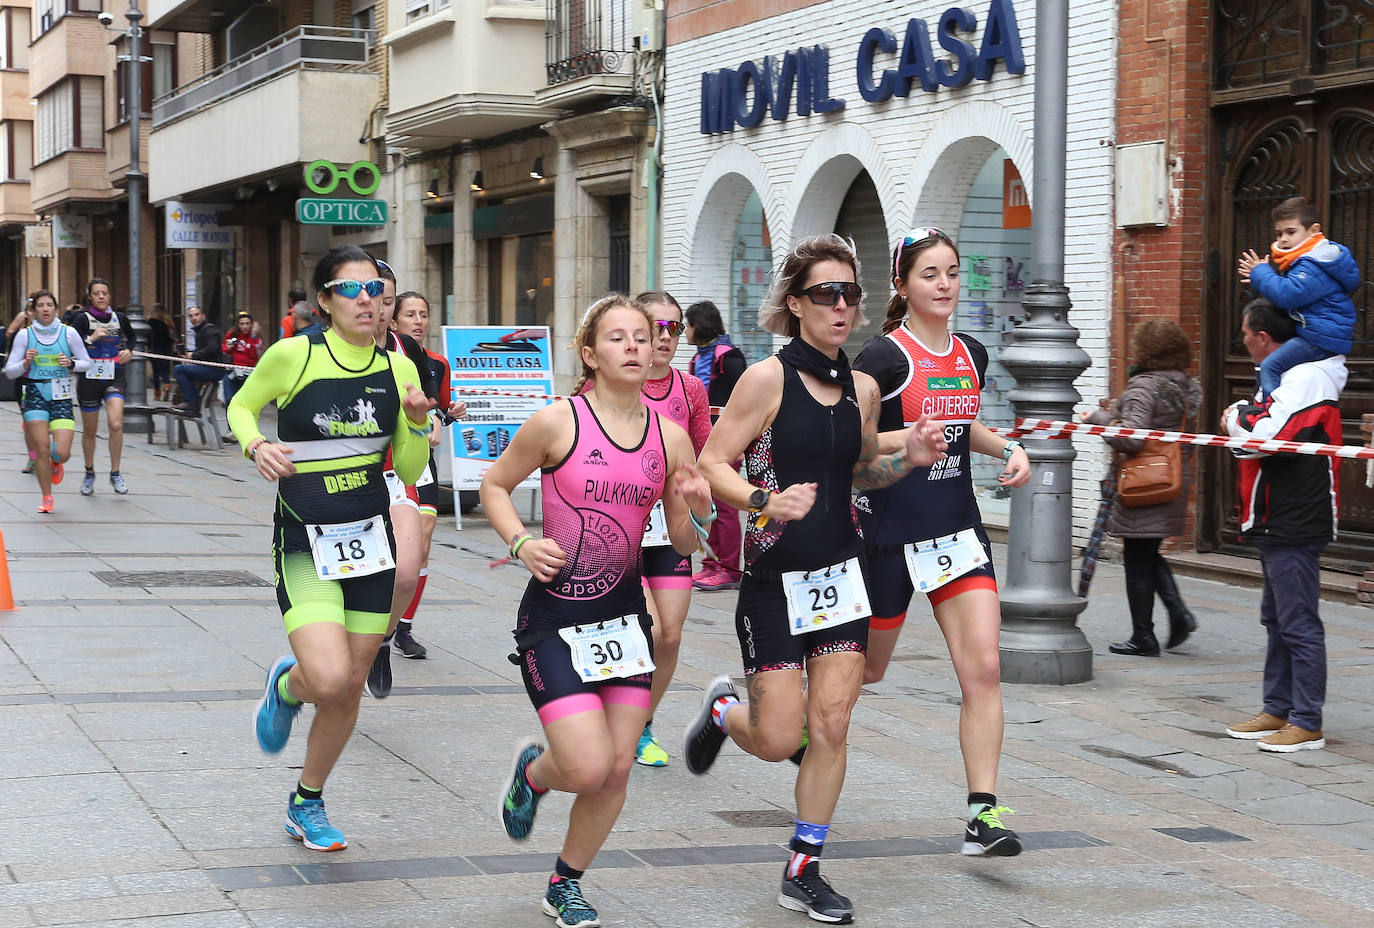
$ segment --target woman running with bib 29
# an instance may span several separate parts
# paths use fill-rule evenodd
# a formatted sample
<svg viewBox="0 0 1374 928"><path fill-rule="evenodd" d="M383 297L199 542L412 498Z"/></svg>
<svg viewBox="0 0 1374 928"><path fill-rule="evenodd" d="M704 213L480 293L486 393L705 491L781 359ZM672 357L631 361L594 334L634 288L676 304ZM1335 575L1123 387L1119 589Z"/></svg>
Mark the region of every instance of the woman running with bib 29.
<svg viewBox="0 0 1374 928"><path fill-rule="evenodd" d="M750 699L745 707L727 675L709 684L701 708L687 730L684 751L689 771L700 775L710 769L727 735L746 751L769 762L789 758L798 748L805 718L810 738L796 780L796 831L777 902L819 921L852 922L854 906L819 874L819 860L844 780L848 724L861 687L870 612L862 568L862 542L851 502L851 490L889 485L916 467L942 459L944 443L939 426L919 421L900 450L879 456L877 428L880 395L871 377L851 369L841 347L855 325L861 325L859 263L851 242L834 234L803 239L786 259L758 316L761 328L792 339L777 355L752 366L743 374L699 458L715 496L732 507L750 510L744 547L746 564L736 608L736 626ZM749 479L740 476L734 462L743 454Z"/></svg>
<svg viewBox="0 0 1374 928"><path fill-rule="evenodd" d="M601 924L596 911L583 897L579 880L603 844L621 811L636 744L649 715L653 672L653 639L638 567L643 528L654 501L663 498L672 548L685 556L694 550L714 516L709 485L696 471L688 433L644 404L641 392L651 367L655 321L642 305L615 294L591 306L572 344L583 364L583 380L595 376L593 390L543 408L524 423L482 480L481 501L492 526L532 577L519 608L515 637L523 681L549 741L547 749L531 740L520 745L500 799L500 815L509 836L520 841L530 834L538 801L550 788L576 794L566 835L542 907L560 928L584 928ZM534 469L541 469L544 537L535 539L525 528L509 495Z"/></svg>
<svg viewBox="0 0 1374 928"><path fill-rule="evenodd" d="M893 486L861 496L857 502L868 550L873 613L864 683L882 680L915 589L926 593L948 646L961 690L960 739L969 788L968 819L961 852L971 855L1015 856L1022 849L1017 835L1002 825L995 792L1003 732L999 651L1000 605L989 543L974 494L969 458L974 451L1006 462L998 484L1007 488L1022 486L1030 477L1030 463L1020 442L1000 439L976 419L988 360L987 350L972 337L948 331L959 297L959 256L951 238L936 228L909 231L895 248L892 269L896 294L889 300L883 334L867 341L854 363L876 380L882 395L881 447L899 448L910 425L926 415L943 423L949 448L946 460L918 469Z"/></svg>

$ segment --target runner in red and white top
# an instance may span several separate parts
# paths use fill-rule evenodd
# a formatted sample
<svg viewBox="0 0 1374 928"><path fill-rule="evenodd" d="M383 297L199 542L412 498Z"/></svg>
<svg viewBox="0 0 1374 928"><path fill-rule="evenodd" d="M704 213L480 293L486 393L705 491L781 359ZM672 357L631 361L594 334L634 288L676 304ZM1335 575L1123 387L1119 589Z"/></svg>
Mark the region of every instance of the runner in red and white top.
<svg viewBox="0 0 1374 928"><path fill-rule="evenodd" d="M1008 465L998 480L1003 487L1020 487L1030 478L1030 463L1020 442L1000 439L978 421L979 398L987 363L987 350L973 338L948 331L959 297L959 255L951 238L938 229L912 229L895 247L892 268L896 294L889 300L883 335L868 341L853 365L876 379L882 395L880 451L896 450L905 440L908 427L923 415L944 422L947 457L928 468L917 469L887 489L871 491L855 500L869 550L868 573L872 612L864 683L876 683L884 677L914 590L925 591L947 643L962 691L960 735L970 795L962 853L1013 856L1022 850L1016 834L1002 825L995 792L1003 731L999 652L1000 606L989 545L975 498L968 458L974 451L1000 458Z"/></svg>

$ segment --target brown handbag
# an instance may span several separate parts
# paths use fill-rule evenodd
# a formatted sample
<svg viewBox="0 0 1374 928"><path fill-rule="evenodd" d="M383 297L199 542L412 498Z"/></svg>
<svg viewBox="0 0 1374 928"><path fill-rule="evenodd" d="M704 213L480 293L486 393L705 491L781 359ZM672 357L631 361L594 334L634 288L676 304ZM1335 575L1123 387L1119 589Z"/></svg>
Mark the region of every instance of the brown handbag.
<svg viewBox="0 0 1374 928"><path fill-rule="evenodd" d="M1155 505L1176 501L1182 494L1182 447L1180 443L1145 439L1141 451L1123 458L1119 466L1117 493L1123 507L1132 508Z"/></svg>

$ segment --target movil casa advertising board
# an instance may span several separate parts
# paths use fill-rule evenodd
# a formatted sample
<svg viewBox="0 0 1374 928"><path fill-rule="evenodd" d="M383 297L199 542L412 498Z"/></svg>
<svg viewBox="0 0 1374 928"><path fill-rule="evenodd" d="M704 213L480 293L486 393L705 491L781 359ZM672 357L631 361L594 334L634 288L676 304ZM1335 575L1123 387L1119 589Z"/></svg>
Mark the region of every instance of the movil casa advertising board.
<svg viewBox="0 0 1374 928"><path fill-rule="evenodd" d="M317 197L301 198L296 201L296 220L303 224L345 226L380 226L386 223L388 216L388 204L384 199L369 198L381 184L381 172L373 162L359 161L345 168L327 160L316 160L305 167L304 183ZM343 182L357 197L331 197Z"/></svg>

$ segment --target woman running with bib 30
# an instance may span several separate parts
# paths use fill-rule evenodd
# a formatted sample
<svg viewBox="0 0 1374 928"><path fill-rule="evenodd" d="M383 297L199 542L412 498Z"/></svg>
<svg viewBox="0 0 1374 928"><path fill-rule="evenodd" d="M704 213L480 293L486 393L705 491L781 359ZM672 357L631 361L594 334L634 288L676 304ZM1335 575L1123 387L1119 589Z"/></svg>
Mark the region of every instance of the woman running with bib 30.
<svg viewBox="0 0 1374 928"><path fill-rule="evenodd" d="M648 608L653 621L655 669L650 716L636 745L636 762L649 767L665 767L669 758L652 732L652 717L672 679L677 664L682 631L690 604L692 585L691 554L683 555L672 547L667 533L663 503L658 503L651 512L642 547L642 574ZM706 388L696 376L678 371L671 366L684 328L682 308L669 293L649 290L635 299L654 319L652 366L642 391L644 404L687 431L695 453L699 454L709 435L711 426Z"/></svg>
<svg viewBox="0 0 1374 928"><path fill-rule="evenodd" d="M542 904L560 928L601 925L596 911L583 897L579 881L607 837L623 805L636 742L649 715L653 669L653 640L638 565L643 526L656 499L663 498L672 546L685 556L695 549L713 516L709 485L696 471L691 443L685 431L645 405L641 393L652 363L654 318L623 295L611 295L591 306L573 342L583 365L583 378L596 377L592 391L545 407L525 422L482 480L481 503L493 527L532 576L519 608L515 637L523 680L548 740L548 749L532 741L521 743L499 801L506 832L517 841L529 836L539 798L550 789L576 793L566 837ZM544 538L534 539L524 527L509 494L536 468L542 470Z"/></svg>
<svg viewBox="0 0 1374 928"><path fill-rule="evenodd" d="M17 332L4 370L11 379L26 378L22 397L23 423L29 446L38 450L34 471L40 485L41 499L38 513L53 513L52 487L62 482L65 463L70 457L75 425L72 406L75 389L74 374L90 368L90 360L81 337L73 328L58 321L55 296L48 290L38 290L30 299L35 314L33 324Z"/></svg>
<svg viewBox="0 0 1374 928"><path fill-rule="evenodd" d="M317 264L313 278L319 306L329 323L325 332L281 340L269 348L229 405L228 419L245 452L264 479L279 482L272 538L278 598L292 652L273 663L254 720L259 748L274 755L284 748L302 703L314 703L316 708L297 789L288 799L285 830L313 850L332 851L348 846L345 837L325 816L322 788L355 726L364 680L388 626L395 572L395 554L388 515L389 495L382 475L384 454L390 445L397 474L413 483L428 459L429 401L418 388L419 373L405 356L379 349L373 340L383 286L373 258L355 246L334 247ZM262 408L272 400L278 405L277 443L267 441L257 426Z"/></svg>
<svg viewBox="0 0 1374 928"><path fill-rule="evenodd" d="M851 370L841 347L855 324L861 325L859 263L851 242L833 234L803 239L785 261L758 316L761 328L793 339L778 354L749 368L739 381L699 459L714 496L736 508L750 510L744 547L746 564L735 614L749 696L746 709L727 675L711 682L699 713L688 728L684 750L688 769L700 775L711 767L727 735L745 751L767 761L787 760L798 748L805 718L810 738L796 780L797 826L777 902L819 921L847 923L853 920L854 906L819 874L819 860L845 776L847 729L861 686L870 611L861 565L862 543L850 498L852 486L862 489L890 485L915 467L939 461L945 445L939 427L920 419L901 451L879 457L877 423L880 402L876 384L865 374ZM748 480L734 467L743 454Z"/></svg>
<svg viewBox="0 0 1374 928"><path fill-rule="evenodd" d="M961 689L960 739L968 783L968 819L961 853L973 855L1015 856L1022 848L1017 835L1002 825L995 792L1003 732L999 651L1000 605L989 543L974 494L970 464L970 452L984 453L1006 463L998 484L1009 488L1022 486L1030 477L1030 463L1020 442L999 438L976 419L989 355L973 337L948 331L959 297L959 256L952 240L938 229L911 230L897 245L892 259L896 294L889 300L883 334L867 341L854 364L877 380L882 396L882 447L900 447L909 424L926 415L943 423L950 453L943 462L916 471L892 487L861 496L858 507L869 554L869 575L873 609L865 683L881 681L890 660L914 590L925 592L946 640Z"/></svg>

